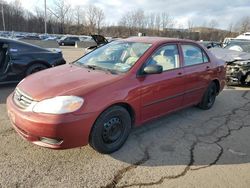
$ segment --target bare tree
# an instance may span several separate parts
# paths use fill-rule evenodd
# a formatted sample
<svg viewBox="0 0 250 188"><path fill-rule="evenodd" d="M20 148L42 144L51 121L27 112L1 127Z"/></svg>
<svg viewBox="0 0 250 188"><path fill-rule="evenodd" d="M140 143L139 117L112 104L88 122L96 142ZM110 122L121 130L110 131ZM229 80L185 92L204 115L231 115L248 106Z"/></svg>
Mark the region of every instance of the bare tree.
<svg viewBox="0 0 250 188"><path fill-rule="evenodd" d="M148 24L148 28L150 29L154 29L155 27L155 21L156 17L155 13L150 13L147 17L148 21L147 19Z"/></svg>
<svg viewBox="0 0 250 188"><path fill-rule="evenodd" d="M163 26L161 26L163 30L168 27L172 27L174 23L173 19L170 17L168 13L164 12L162 12L161 15L161 25Z"/></svg>
<svg viewBox="0 0 250 188"><path fill-rule="evenodd" d="M250 17L248 16L244 17L243 17L241 22L240 25L240 32L242 33L246 32L250 30Z"/></svg>
<svg viewBox="0 0 250 188"><path fill-rule="evenodd" d="M105 15L102 9L98 9L97 7L96 18L97 32L99 34L100 34L101 26L102 25L105 18Z"/></svg>
<svg viewBox="0 0 250 188"><path fill-rule="evenodd" d="M191 31L193 29L194 25L193 21L189 19L187 25L188 25L188 29Z"/></svg>
<svg viewBox="0 0 250 188"><path fill-rule="evenodd" d="M85 14L82 6L79 5L75 7L75 17L74 15L76 22L77 26L81 26L79 25L84 24L85 20Z"/></svg>
<svg viewBox="0 0 250 188"><path fill-rule="evenodd" d="M210 20L210 21L208 25L209 28L214 29L217 27L218 27L218 22L214 19Z"/></svg>
<svg viewBox="0 0 250 188"><path fill-rule="evenodd" d="M161 24L162 20L161 19L161 15L159 14L157 14L155 18L155 28L157 31L158 36L160 34Z"/></svg>
<svg viewBox="0 0 250 188"><path fill-rule="evenodd" d="M97 14L96 16L97 8L95 6L91 5L89 5L86 11L86 18L88 26L89 33L94 33L95 31L96 26Z"/></svg>
<svg viewBox="0 0 250 188"><path fill-rule="evenodd" d="M68 14L71 7L70 4L68 4L66 0L54 0L54 12L57 16L59 20L60 24L60 28L59 29L60 33L64 33L65 22L68 17Z"/></svg>

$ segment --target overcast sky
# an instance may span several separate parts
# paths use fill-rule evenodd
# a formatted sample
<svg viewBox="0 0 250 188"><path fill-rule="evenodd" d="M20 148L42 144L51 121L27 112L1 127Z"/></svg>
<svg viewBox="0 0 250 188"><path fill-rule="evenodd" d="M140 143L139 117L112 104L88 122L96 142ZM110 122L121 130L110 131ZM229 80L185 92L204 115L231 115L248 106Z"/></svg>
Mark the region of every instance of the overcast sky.
<svg viewBox="0 0 250 188"><path fill-rule="evenodd" d="M246 16L250 16L250 0L236 0L232 1L224 0L186 0L182 1L178 0L67 0L72 6L81 5L86 6L90 3L99 7L103 9L106 17L106 22L110 24L115 24L121 17L125 12L139 9L144 10L145 13L158 12L167 12L170 16L174 18L177 23L176 26L180 25L186 27L188 20L192 20L194 26L202 26L209 23L212 20L216 20L219 28L227 29L230 23L234 23L238 21L241 17ZM23 7L30 10L34 9L35 6L39 6L43 7L44 0L21 0ZM49 6L53 6L53 0L47 0ZM6 0L10 2L15 0Z"/></svg>

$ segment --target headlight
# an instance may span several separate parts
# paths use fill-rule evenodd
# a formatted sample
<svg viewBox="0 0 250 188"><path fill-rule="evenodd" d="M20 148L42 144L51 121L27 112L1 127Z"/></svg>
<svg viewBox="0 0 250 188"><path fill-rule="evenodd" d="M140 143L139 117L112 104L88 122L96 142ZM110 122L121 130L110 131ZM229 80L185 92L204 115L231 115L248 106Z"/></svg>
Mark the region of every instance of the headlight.
<svg viewBox="0 0 250 188"><path fill-rule="evenodd" d="M80 109L84 102L84 99L76 96L58 96L53 98L44 100L35 104L33 108L33 112L39 113L54 114L63 114L73 112L78 110L79 109Z"/></svg>

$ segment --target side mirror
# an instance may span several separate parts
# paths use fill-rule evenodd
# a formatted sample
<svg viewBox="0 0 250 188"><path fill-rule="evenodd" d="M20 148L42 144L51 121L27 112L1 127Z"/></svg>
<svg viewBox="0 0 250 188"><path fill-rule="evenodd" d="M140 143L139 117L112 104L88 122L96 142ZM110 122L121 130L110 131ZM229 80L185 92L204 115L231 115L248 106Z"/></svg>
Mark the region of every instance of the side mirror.
<svg viewBox="0 0 250 188"><path fill-rule="evenodd" d="M146 66L143 70L143 73L148 74L159 74L163 72L163 67L160 65L150 65Z"/></svg>

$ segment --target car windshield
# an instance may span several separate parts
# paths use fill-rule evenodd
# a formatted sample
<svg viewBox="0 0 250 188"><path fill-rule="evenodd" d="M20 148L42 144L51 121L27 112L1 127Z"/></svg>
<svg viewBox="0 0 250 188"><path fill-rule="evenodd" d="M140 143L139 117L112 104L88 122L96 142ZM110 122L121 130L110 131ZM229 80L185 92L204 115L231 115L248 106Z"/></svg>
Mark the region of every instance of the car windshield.
<svg viewBox="0 0 250 188"><path fill-rule="evenodd" d="M146 43L129 42L123 41L116 41L100 47L95 50L92 52L84 56L76 62L74 63L80 65L81 65L88 68L95 69L104 69L109 71L120 72L124 72L122 73L129 71L131 68L137 61L145 52L151 45L152 44Z"/></svg>
<svg viewBox="0 0 250 188"><path fill-rule="evenodd" d="M243 52L247 52L250 53L250 42L244 41L239 41L235 42L233 41L231 42L224 48Z"/></svg>

